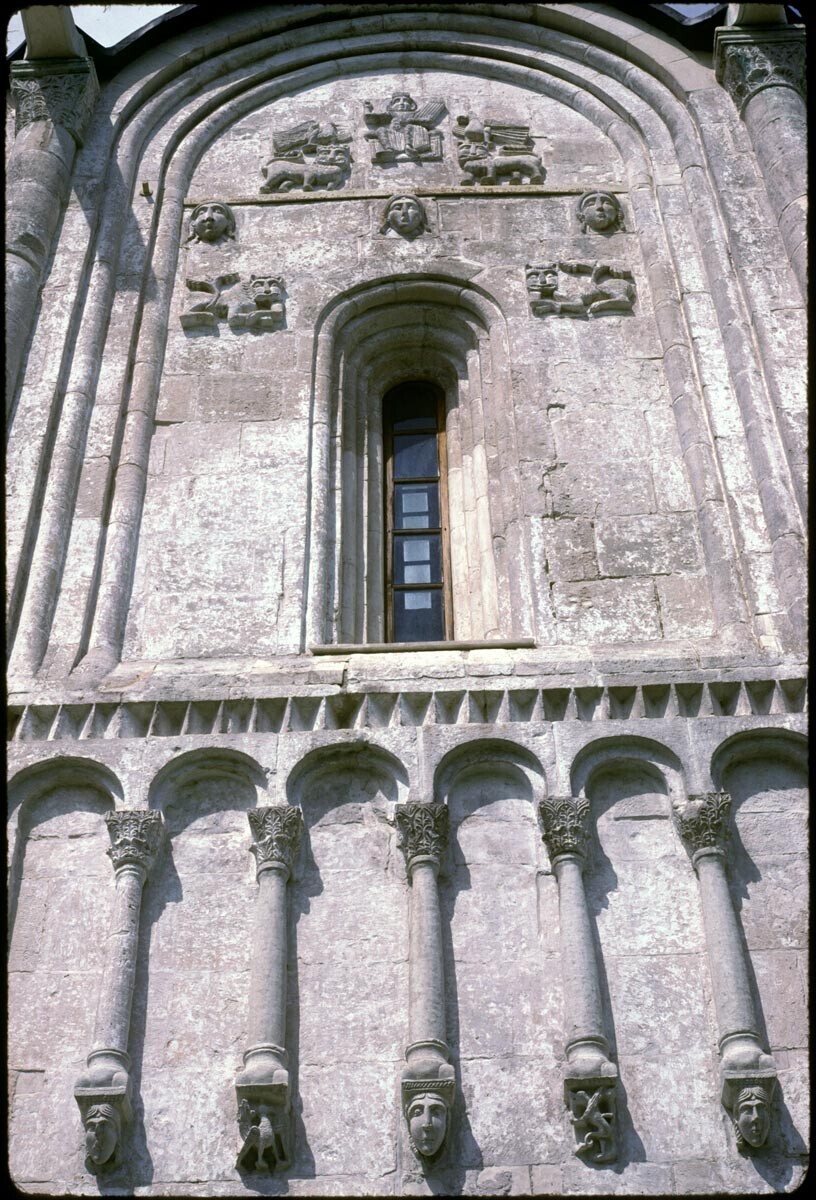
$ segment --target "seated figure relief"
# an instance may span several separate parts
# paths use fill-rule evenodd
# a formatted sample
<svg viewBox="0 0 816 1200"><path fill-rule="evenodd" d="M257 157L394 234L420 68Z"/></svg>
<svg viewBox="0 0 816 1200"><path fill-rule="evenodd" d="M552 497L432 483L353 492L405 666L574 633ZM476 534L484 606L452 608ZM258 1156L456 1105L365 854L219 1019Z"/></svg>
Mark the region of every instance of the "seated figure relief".
<svg viewBox="0 0 816 1200"><path fill-rule="evenodd" d="M432 129L446 111L444 101L437 99L428 100L420 108L408 92L395 92L384 111L375 111L371 101L364 101L365 122L368 130L364 136L372 143L372 163L379 165L403 162L420 162L424 160L438 160L442 158L442 133Z"/></svg>
<svg viewBox="0 0 816 1200"><path fill-rule="evenodd" d="M632 313L637 295L632 272L602 263L555 262L541 265L527 265L525 273L532 314L537 316L560 315L588 318L598 315Z"/></svg>

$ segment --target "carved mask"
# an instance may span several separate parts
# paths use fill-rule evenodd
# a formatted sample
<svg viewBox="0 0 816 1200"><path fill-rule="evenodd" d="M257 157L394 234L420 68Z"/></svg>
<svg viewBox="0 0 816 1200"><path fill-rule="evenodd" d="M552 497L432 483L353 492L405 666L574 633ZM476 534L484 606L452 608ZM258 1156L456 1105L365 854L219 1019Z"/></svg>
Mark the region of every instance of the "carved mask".
<svg viewBox="0 0 816 1200"><path fill-rule="evenodd" d="M348 162L348 149L344 146L331 145L319 147L315 155L315 162L322 165L339 166L345 166Z"/></svg>
<svg viewBox="0 0 816 1200"><path fill-rule="evenodd" d="M620 210L617 200L610 192L592 192L584 195L580 200L578 206L578 217L584 231L588 227L598 233L612 228L620 221Z"/></svg>
<svg viewBox="0 0 816 1200"><path fill-rule="evenodd" d="M443 1142L447 1128L447 1106L438 1093L426 1092L413 1096L406 1110L410 1139L413 1147L422 1157L431 1157L437 1153Z"/></svg>
<svg viewBox="0 0 816 1200"><path fill-rule="evenodd" d="M528 289L538 291L543 299L553 295L558 285L558 271L556 265L543 265L543 266L527 268L526 279Z"/></svg>
<svg viewBox="0 0 816 1200"><path fill-rule="evenodd" d="M258 276L252 275L250 279L249 290L251 297L258 309L271 309L273 302L281 301L281 290L283 281L277 277L271 276Z"/></svg>
<svg viewBox="0 0 816 1200"><path fill-rule="evenodd" d="M226 234L234 232L234 219L225 205L217 202L201 204L193 210L190 219L191 237L195 235L201 242L214 243Z"/></svg>
<svg viewBox="0 0 816 1200"><path fill-rule="evenodd" d="M85 1122L85 1146L87 1158L96 1165L101 1165L109 1161L115 1151L119 1135L119 1117L112 1105L93 1105L89 1110Z"/></svg>
<svg viewBox="0 0 816 1200"><path fill-rule="evenodd" d="M416 198L411 196L397 196L389 204L386 211L385 226L391 228L400 234L407 236L418 232L425 226L425 214L422 206Z"/></svg>
<svg viewBox="0 0 816 1200"><path fill-rule="evenodd" d="M388 110L393 113L398 112L410 112L415 110L417 106L415 102L409 94L405 92L398 92L393 95L391 100L388 105Z"/></svg>
<svg viewBox="0 0 816 1200"><path fill-rule="evenodd" d="M739 1095L735 1106L736 1114L735 1122L738 1139L755 1148L761 1146L767 1138L770 1127L770 1117L767 1093L761 1086L743 1090Z"/></svg>

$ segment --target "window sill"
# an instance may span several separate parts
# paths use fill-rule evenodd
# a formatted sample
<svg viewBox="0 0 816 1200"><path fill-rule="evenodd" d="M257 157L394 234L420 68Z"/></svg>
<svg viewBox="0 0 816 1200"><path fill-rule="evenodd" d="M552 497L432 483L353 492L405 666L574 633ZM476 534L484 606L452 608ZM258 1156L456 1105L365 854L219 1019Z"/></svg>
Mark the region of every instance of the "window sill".
<svg viewBox="0 0 816 1200"><path fill-rule="evenodd" d="M451 651L497 649L531 649L536 647L535 639L531 638L512 639L412 642L405 643L323 644L309 646L309 652L313 655L337 655L399 653L426 651Z"/></svg>

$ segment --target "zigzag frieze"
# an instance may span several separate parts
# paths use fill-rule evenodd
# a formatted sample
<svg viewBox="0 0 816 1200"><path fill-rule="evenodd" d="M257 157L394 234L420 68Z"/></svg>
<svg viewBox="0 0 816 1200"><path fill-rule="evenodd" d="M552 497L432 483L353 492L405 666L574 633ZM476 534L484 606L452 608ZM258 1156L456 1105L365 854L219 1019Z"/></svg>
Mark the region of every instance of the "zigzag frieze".
<svg viewBox="0 0 816 1200"><path fill-rule="evenodd" d="M9 741L20 742L233 734L306 732L327 729L349 729L560 722L784 715L808 710L805 678L713 682L684 682L515 689L465 689L350 692L239 699L170 700L33 704L9 707Z"/></svg>

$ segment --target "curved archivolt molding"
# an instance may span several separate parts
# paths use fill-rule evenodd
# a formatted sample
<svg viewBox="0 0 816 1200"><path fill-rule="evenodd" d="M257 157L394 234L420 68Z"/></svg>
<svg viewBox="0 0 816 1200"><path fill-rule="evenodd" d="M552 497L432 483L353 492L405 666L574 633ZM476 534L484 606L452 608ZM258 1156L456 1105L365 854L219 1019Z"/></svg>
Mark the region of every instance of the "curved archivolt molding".
<svg viewBox="0 0 816 1200"><path fill-rule="evenodd" d="M687 794L682 764L676 754L666 746L654 740L635 736L621 736L598 739L589 743L576 755L570 770L571 791L573 795L591 798L594 783L600 775L618 771L623 773L636 768L654 779L657 789L664 792L672 805L683 802Z"/></svg>
<svg viewBox="0 0 816 1200"><path fill-rule="evenodd" d="M79 756L60 756L42 761L22 769L11 778L8 785L8 811L10 820L16 822L23 807L27 808L44 796L60 788L89 788L99 793L112 809L122 802L124 791L122 785L115 773L107 766L92 759Z"/></svg>
<svg viewBox="0 0 816 1200"><path fill-rule="evenodd" d="M256 795L256 804L264 804L268 781L266 774L258 762L242 752L228 748L199 748L176 757L163 766L151 782L148 794L148 807L163 811L174 802L181 788L206 780L215 779L253 789ZM224 807L230 807L225 798Z"/></svg>
<svg viewBox="0 0 816 1200"><path fill-rule="evenodd" d="M794 731L779 728L775 729L751 729L734 734L719 745L712 756L710 772L715 790L726 790L725 783L729 770L742 763L758 760L785 763L802 773L803 785L808 781L808 742L805 736Z"/></svg>
<svg viewBox="0 0 816 1200"><path fill-rule="evenodd" d="M288 776L285 791L289 804L307 808L311 794L339 772L348 772L374 781L388 801L404 802L407 798L409 789L408 774L402 762L392 753L373 743L356 741L325 745L308 753L293 767Z"/></svg>
<svg viewBox="0 0 816 1200"><path fill-rule="evenodd" d="M435 769L433 783L433 796L435 801L448 804L450 795L454 788L474 773L489 774L496 771L508 772L519 781L524 797L536 805L547 794L543 767L537 757L525 747L508 739L490 738L477 738L466 742L449 751L441 760Z"/></svg>

